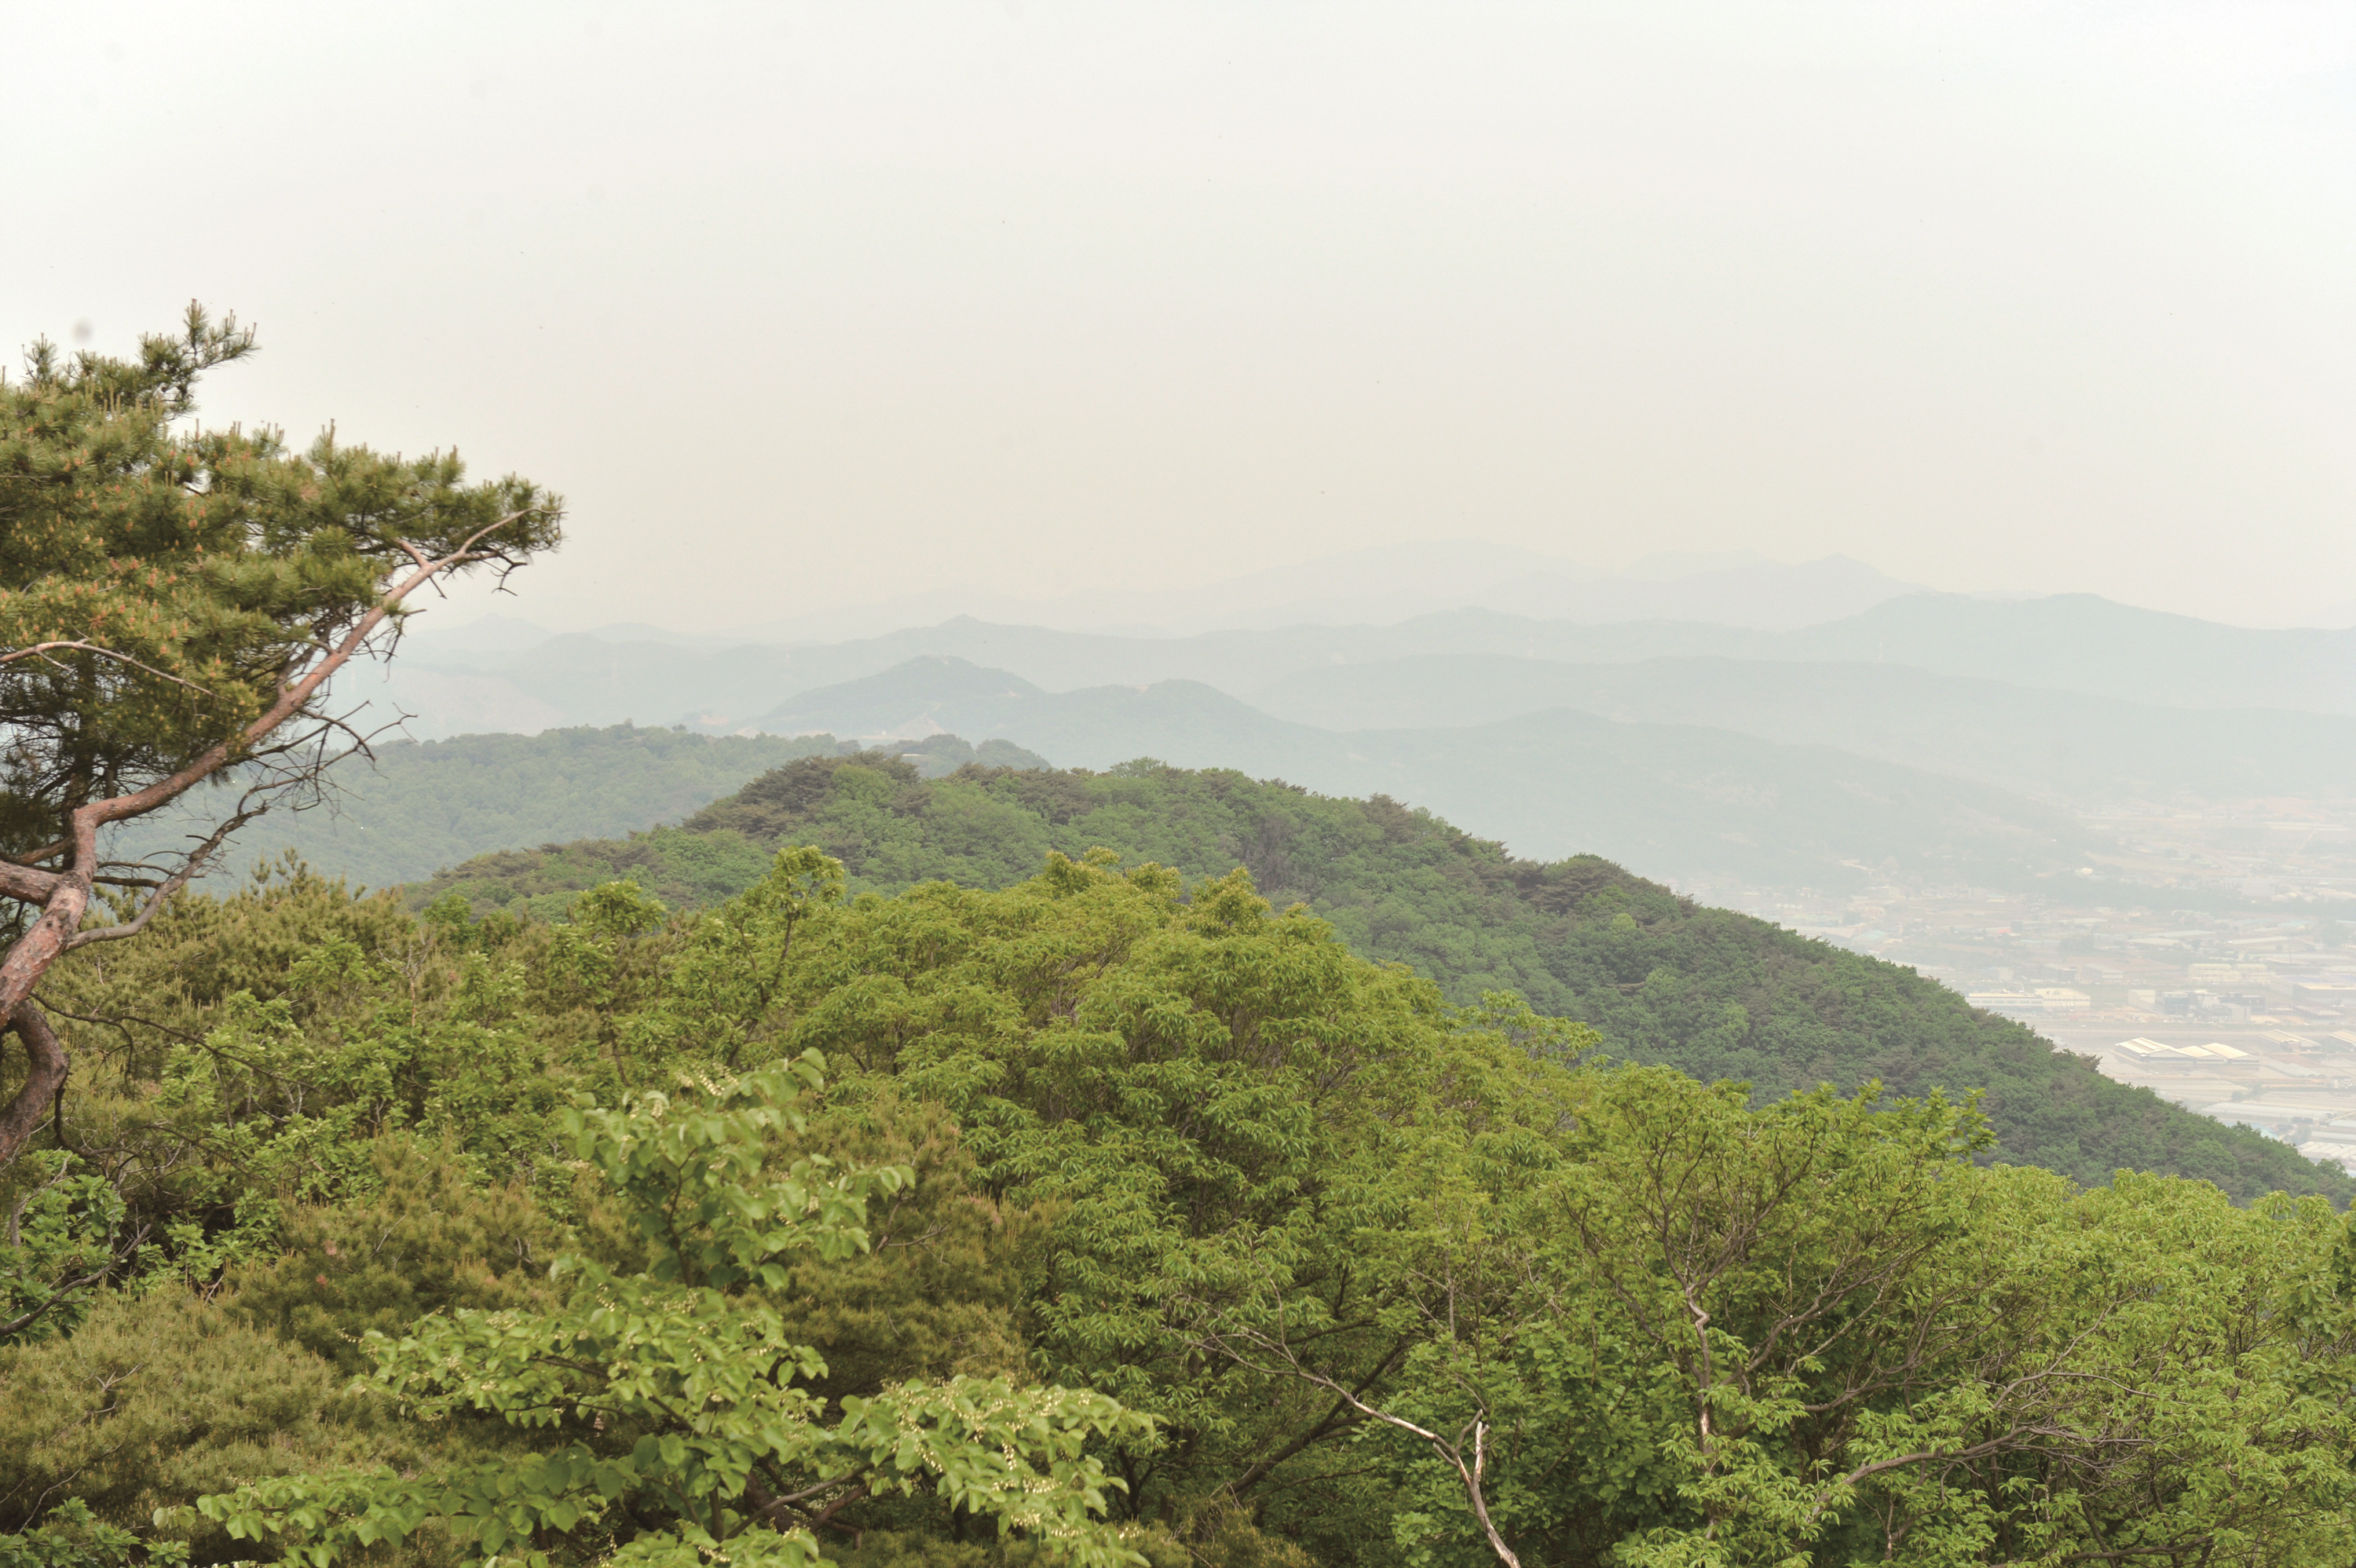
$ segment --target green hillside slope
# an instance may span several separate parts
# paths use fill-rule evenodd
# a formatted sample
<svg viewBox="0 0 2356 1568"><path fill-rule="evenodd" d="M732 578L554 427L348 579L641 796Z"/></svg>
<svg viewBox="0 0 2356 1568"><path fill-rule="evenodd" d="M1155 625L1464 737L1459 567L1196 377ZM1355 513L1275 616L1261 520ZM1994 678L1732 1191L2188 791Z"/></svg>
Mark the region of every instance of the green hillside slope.
<svg viewBox="0 0 2356 1568"><path fill-rule="evenodd" d="M1409 964L1463 1002L1490 988L1518 990L1542 1009L1595 1023L1614 1052L1710 1077L1746 1078L1763 1094L1874 1077L1902 1092L1984 1090L2004 1157L2098 1183L2122 1166L2201 1176L2244 1198L2276 1189L2356 1195L2356 1183L2246 1129L2228 1128L2101 1076L2087 1060L2059 1051L2025 1027L1973 1010L1955 993L1912 973L1728 911L1700 907L1593 856L1538 864L1386 798L1333 799L1225 771L1187 772L1139 762L1102 773L972 768L930 782L899 761L870 754L795 761L675 827L632 838L504 853L458 866L412 890L412 904L459 893L476 905L556 914L576 891L624 874L674 903L706 903L751 883L781 841L814 843L844 861L857 888L887 892L929 879L998 889L1033 873L1050 849L1076 855L1098 846L1176 867L1192 880L1244 865L1265 893L1310 904L1365 955Z"/></svg>

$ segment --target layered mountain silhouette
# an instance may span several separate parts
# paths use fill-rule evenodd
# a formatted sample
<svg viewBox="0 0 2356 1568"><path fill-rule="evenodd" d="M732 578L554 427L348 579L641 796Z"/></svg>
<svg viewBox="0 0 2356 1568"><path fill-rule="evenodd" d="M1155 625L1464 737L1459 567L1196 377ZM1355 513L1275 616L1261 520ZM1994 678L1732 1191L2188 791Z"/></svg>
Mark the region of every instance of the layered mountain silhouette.
<svg viewBox="0 0 2356 1568"><path fill-rule="evenodd" d="M880 673L922 655L946 655L1012 674L1046 689L1193 678L1248 700L1305 671L1428 656L1483 656L1601 666L1668 657L1709 657L1771 663L1879 665L2166 708L2356 714L2356 631L2230 627L2077 594L2006 603L1944 594L1913 594L1825 624L1783 632L1697 622L1643 621L1606 625L1462 609L1385 625L1302 625L1165 638L1077 633L962 618L822 645L705 647L574 633L523 646L437 645L429 635L414 635L387 682L363 672L353 695L382 698L420 714L463 716L412 728L420 736L453 732L452 724L526 730L554 725L678 720L721 731L753 724L794 693Z"/></svg>
<svg viewBox="0 0 2356 1568"><path fill-rule="evenodd" d="M1161 636L1076 632L961 618L830 644L727 645L632 626L550 638L513 623L412 637L388 684L365 675L348 691L439 717L414 735L650 721L713 735L817 736L905 750L937 733L1001 738L1060 765L1101 768L1142 755L1430 806L1534 856L1593 851L1686 885L1837 885L1895 866L1915 880L2017 887L2067 874L2097 858L2071 813L2123 800L2187 801L2356 794L2356 632L2229 627L2076 594L2013 602L1907 592L1826 623L1790 629L1692 620L1585 621L1463 607L1385 624L1300 624ZM1757 584L1757 562L1667 576L1692 603L1723 571Z"/></svg>
<svg viewBox="0 0 2356 1568"><path fill-rule="evenodd" d="M2088 853L2086 836L2066 815L2004 790L1815 745L1789 745L1704 726L1625 722L1558 707L1482 724L1338 733L1274 717L1198 681L1173 680L1051 693L1017 677L943 656L925 656L883 673L804 693L758 722L765 731L878 737L888 747L936 731L999 735L1064 765L1101 769L1147 755L1181 767L1225 767L1337 795L1385 794L1460 821L1472 819L1526 855L1596 852L1690 886L1799 884L1836 887L1901 873L1924 881L2015 887L2074 870Z"/></svg>
<svg viewBox="0 0 2356 1568"><path fill-rule="evenodd" d="M1707 725L1772 740L1824 745L2038 795L2094 805L2126 797L2163 798L2182 792L2206 798L2339 795L2356 785L2356 718L2265 709L2192 710L1927 671L1905 665L1669 657L1619 664L1577 664L1493 655L1430 655L1295 672L1258 690L1258 705L1279 716L1335 731L1389 724L1417 728L1487 723L1552 707L1569 707L1613 720Z"/></svg>

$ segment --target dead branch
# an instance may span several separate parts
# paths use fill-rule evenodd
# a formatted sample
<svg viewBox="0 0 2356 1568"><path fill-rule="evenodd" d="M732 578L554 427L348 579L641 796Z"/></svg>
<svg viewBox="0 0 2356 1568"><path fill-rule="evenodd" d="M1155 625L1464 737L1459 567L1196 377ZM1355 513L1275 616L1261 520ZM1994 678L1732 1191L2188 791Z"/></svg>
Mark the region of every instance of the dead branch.
<svg viewBox="0 0 2356 1568"><path fill-rule="evenodd" d="M1487 1454L1485 1441L1489 1427L1485 1404L1452 1440L1396 1413L1369 1403L1349 1387L1300 1360L1284 1340L1248 1328L1235 1331L1233 1337L1274 1358L1280 1365L1264 1365L1235 1349L1227 1335L1214 1331L1202 1341L1204 1347L1266 1377L1294 1377L1324 1390L1362 1416L1411 1435L1426 1444L1455 1470L1493 1552L1504 1568L1521 1568L1520 1561L1490 1516L1483 1488ZM1472 1450L1469 1461L1464 1451L1467 1437Z"/></svg>
<svg viewBox="0 0 2356 1568"><path fill-rule="evenodd" d="M103 1282L123 1265L144 1243L149 1232L149 1227L143 1227L122 1246L111 1249L107 1261L96 1269L56 1285L39 1305L0 1325L0 1341L4 1341L66 1302L72 1294Z"/></svg>
<svg viewBox="0 0 2356 1568"><path fill-rule="evenodd" d="M125 665L209 697L217 694L196 683L156 668L131 656L83 639L49 641L0 652L0 666L26 658L37 658L62 668L66 667L49 655L56 651L73 651L85 653Z"/></svg>
<svg viewBox="0 0 2356 1568"><path fill-rule="evenodd" d="M267 806L255 805L249 808L241 803L241 809L223 820L178 869L155 885L132 920L112 926L77 932L66 940L63 950L70 952L98 942L118 940L140 934L166 903L200 872L233 832L263 813Z"/></svg>
<svg viewBox="0 0 2356 1568"><path fill-rule="evenodd" d="M1353 1423L1343 1420L1344 1414L1355 1414L1351 1402L1338 1396L1325 1416L1279 1449L1260 1458L1225 1488L1230 1496L1240 1498L1282 1464ZM1394 1370L1411 1347L1411 1340L1402 1335L1352 1392L1361 1399L1376 1381ZM1363 1328L1363 1324L1353 1324L1321 1332L1317 1337L1348 1328Z"/></svg>

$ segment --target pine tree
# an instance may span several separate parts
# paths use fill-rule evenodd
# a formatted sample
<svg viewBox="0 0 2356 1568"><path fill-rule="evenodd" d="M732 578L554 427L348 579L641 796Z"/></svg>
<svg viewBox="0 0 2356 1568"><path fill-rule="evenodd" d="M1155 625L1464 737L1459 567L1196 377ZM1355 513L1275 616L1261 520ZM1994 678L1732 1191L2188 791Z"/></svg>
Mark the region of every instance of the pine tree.
<svg viewBox="0 0 2356 1568"><path fill-rule="evenodd" d="M253 332L191 304L177 334L144 336L136 358L61 353L45 340L32 346L22 379L0 382L0 1018L27 1047L27 1077L0 1118L0 1167L24 1148L64 1083L69 1062L34 996L50 965L74 947L135 935L238 827L265 809L316 800L324 769L366 741L326 705L329 678L355 658L391 655L406 605L420 591L471 571L503 575L560 542L561 501L519 476L471 485L455 453L387 457L325 433L299 453L272 430L204 429L193 420L199 377L255 351ZM224 786L211 828L182 852L128 863L109 858L110 828L164 809L207 784Z"/></svg>

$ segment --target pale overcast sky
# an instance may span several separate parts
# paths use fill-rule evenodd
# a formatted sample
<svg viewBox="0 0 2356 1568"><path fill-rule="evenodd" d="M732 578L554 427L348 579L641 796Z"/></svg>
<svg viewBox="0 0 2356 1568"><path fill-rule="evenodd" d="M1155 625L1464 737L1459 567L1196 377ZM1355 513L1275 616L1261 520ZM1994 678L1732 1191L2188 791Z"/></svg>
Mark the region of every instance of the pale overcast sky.
<svg viewBox="0 0 2356 1568"><path fill-rule="evenodd" d="M690 627L775 618L802 601L938 587L1131 596L1386 540L1476 537L1606 564L1662 549L1857 555L1900 577L1957 588L2074 589L2248 624L2292 624L2356 602L2356 11L2333 4L1647 3L769 5L33 5L0 0L8 77L0 348L47 334L120 350L192 295L260 324L264 357L218 379L206 411L413 449L455 443L484 470L520 469L568 494L574 542L525 581L514 612L559 626L629 617Z"/></svg>

